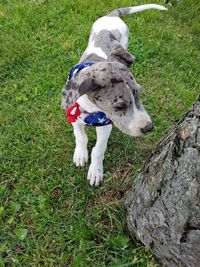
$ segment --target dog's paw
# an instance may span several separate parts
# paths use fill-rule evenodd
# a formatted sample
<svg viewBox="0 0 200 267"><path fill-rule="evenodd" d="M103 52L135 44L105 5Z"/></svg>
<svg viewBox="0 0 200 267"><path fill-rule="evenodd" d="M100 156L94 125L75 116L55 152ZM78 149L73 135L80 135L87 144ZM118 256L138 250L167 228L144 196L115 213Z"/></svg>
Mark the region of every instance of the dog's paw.
<svg viewBox="0 0 200 267"><path fill-rule="evenodd" d="M75 149L73 159L74 164L78 167L79 166L84 166L86 162L87 163L88 161L88 153L87 148L82 148L84 147L77 146Z"/></svg>
<svg viewBox="0 0 200 267"><path fill-rule="evenodd" d="M103 179L103 165L101 164L102 165L95 164L91 164L89 168L88 174L87 176L87 180L89 180L90 187L91 186L99 186L99 185Z"/></svg>

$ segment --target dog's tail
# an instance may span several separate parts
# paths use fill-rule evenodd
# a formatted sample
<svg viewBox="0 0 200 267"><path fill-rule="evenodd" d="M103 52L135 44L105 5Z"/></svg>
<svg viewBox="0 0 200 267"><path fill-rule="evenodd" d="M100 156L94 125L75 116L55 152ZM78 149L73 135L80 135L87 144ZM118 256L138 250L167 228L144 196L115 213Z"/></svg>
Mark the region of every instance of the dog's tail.
<svg viewBox="0 0 200 267"><path fill-rule="evenodd" d="M155 4L145 4L147 5L142 5L133 7L121 8L116 9L109 13L107 16L117 16L119 17L123 15L134 13L142 11L149 9L156 9L160 10L165 11L168 9L163 6Z"/></svg>

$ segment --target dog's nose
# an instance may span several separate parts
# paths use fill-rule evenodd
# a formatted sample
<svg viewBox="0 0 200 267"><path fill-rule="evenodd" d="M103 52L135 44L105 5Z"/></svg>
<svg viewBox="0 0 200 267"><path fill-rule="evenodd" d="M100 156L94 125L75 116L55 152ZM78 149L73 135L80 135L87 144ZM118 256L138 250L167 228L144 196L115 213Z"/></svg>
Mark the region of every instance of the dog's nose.
<svg viewBox="0 0 200 267"><path fill-rule="evenodd" d="M142 133L144 133L149 132L153 130L153 123L149 122L145 127L141 129Z"/></svg>

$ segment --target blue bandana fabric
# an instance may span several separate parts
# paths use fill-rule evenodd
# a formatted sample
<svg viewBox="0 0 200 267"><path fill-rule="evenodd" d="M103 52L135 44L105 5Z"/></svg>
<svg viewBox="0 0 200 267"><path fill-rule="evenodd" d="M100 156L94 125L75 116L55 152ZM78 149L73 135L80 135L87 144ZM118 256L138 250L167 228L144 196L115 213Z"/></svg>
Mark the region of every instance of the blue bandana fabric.
<svg viewBox="0 0 200 267"><path fill-rule="evenodd" d="M112 121L106 117L105 113L101 112L94 112L96 113L92 113L85 118L84 121L87 124L85 125L92 126L104 126L110 124L112 124Z"/></svg>
<svg viewBox="0 0 200 267"><path fill-rule="evenodd" d="M86 63L81 63L76 65L71 68L68 78L68 81L77 73L83 69L92 65L96 63L94 62L84 62Z"/></svg>
<svg viewBox="0 0 200 267"><path fill-rule="evenodd" d="M105 113L104 113L100 111L99 112L95 112L90 114L86 116L84 116L84 112L77 117L76 120L78 122L85 124L89 126L103 126L107 125L112 124L112 121L106 117ZM74 77L74 75L83 69L92 65L96 63L94 62L84 62L86 63L81 63L74 66L72 68L70 72L68 77L68 81Z"/></svg>

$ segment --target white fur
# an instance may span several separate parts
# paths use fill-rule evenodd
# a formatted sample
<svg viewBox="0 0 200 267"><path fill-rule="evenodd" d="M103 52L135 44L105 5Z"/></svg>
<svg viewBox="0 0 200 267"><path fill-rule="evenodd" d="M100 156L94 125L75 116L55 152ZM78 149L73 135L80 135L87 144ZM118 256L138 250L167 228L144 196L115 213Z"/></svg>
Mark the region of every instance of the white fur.
<svg viewBox="0 0 200 267"><path fill-rule="evenodd" d="M108 139L110 135L112 129L112 125L107 125L100 127L96 127L97 139L95 147L92 149L91 158L91 162L88 173L87 178L88 179L91 186L98 186L103 179L103 166L104 154L106 150L107 146ZM87 164L88 158L88 154L87 145L88 139L85 133L84 129L84 125L77 122L74 123L72 123L75 137L76 145L73 158L73 161L76 166L84 166L86 162Z"/></svg>
<svg viewBox="0 0 200 267"><path fill-rule="evenodd" d="M130 13L134 13L142 11L149 9L156 9L160 10L165 11L168 9L163 6L155 4L145 4L147 5L143 5L132 7Z"/></svg>
<svg viewBox="0 0 200 267"><path fill-rule="evenodd" d="M86 162L87 164L88 158L88 152L87 147L88 139L86 133L85 135L84 126L85 125L74 122L76 123L72 123L74 131L76 145L74 153L73 160L74 164L78 167L79 166L84 166Z"/></svg>
<svg viewBox="0 0 200 267"><path fill-rule="evenodd" d="M97 106L90 101L87 95L88 94L85 94L78 98L78 100L76 102L78 103L83 110L89 113L92 113L100 111Z"/></svg>
<svg viewBox="0 0 200 267"><path fill-rule="evenodd" d="M135 137L140 136L142 134L141 129L145 127L148 123L152 123L151 119L149 115L144 109L140 110L139 111L136 107L134 110L134 116L131 122L128 126L129 130L130 128L131 134Z"/></svg>
<svg viewBox="0 0 200 267"><path fill-rule="evenodd" d="M103 166L104 154L106 150L107 146L108 139L110 135L112 128L112 124L100 127L96 127L97 139L95 146L92 150L91 157L91 162L88 173L87 178L88 179L91 186L96 185L94 186L98 186L103 179Z"/></svg>
<svg viewBox="0 0 200 267"><path fill-rule="evenodd" d="M95 47L93 41L87 48L85 51L86 54L91 54L93 53L99 56L100 57L105 58L103 59L107 59L107 55L105 54L101 48L97 47Z"/></svg>
<svg viewBox="0 0 200 267"><path fill-rule="evenodd" d="M85 52L88 54L93 53L97 54L97 55L107 59L107 57L105 53L99 48L94 46L94 42L93 39L94 35L99 33L101 30L105 30L105 29L112 32L118 42L126 49L127 49L128 43L128 28L126 24L118 17L113 17L105 16L100 18L93 24L87 48ZM121 37L120 40L118 36L115 36L114 30L118 30L120 33L121 35Z"/></svg>
<svg viewBox="0 0 200 267"><path fill-rule="evenodd" d="M95 21L92 27L90 36L87 49L85 51L87 54L94 53L99 56L104 58L107 59L107 57L100 47L95 47L93 38L95 34L98 34L101 30L105 30L105 29L111 32L115 37L120 44L121 44L126 50L128 46L128 28L126 24L118 17L114 17L104 16ZM143 5L132 7L131 8L130 14L149 9L167 10L168 9L160 5L154 4L145 4L147 5ZM113 30L117 30L121 33L121 37L119 40L119 37L114 34Z"/></svg>

